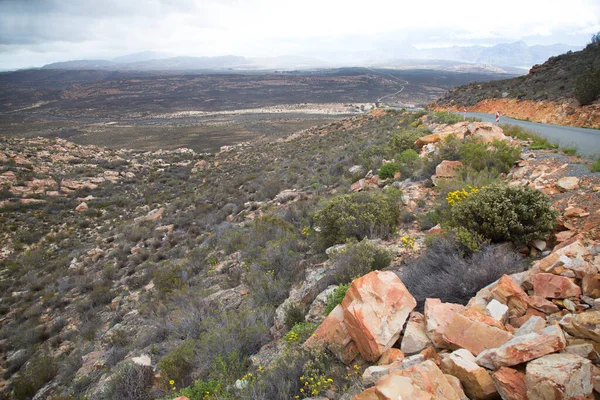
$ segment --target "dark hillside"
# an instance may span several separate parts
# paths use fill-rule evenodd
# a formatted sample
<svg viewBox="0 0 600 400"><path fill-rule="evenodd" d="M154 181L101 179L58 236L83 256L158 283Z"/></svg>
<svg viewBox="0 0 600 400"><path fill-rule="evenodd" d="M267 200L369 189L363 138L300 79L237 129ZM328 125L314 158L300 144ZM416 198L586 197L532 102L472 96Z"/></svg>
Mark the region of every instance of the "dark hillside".
<svg viewBox="0 0 600 400"><path fill-rule="evenodd" d="M473 83L458 87L450 91L437 102L438 105L457 105L471 106L483 100L492 99L511 98L521 100L531 100L536 101L545 100L556 101L573 98L577 80L591 69L600 69L600 44L594 41L581 51L575 52L569 52L549 59L544 64L533 66L527 75L512 79L492 81L483 83Z"/></svg>

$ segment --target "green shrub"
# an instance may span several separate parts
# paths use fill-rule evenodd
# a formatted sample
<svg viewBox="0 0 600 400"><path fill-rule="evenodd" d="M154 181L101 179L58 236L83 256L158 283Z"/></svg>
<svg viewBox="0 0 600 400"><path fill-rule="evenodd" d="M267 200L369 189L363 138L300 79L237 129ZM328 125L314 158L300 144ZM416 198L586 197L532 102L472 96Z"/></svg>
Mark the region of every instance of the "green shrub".
<svg viewBox="0 0 600 400"><path fill-rule="evenodd" d="M578 100L581 105L586 105L590 104L600 96L600 69L590 69L582 74L577 80L574 93L574 97Z"/></svg>
<svg viewBox="0 0 600 400"><path fill-rule="evenodd" d="M413 149L408 149L397 155L396 154L395 158L399 165L400 166L400 170L403 175L408 176L412 175L414 171L418 168L420 160L419 154Z"/></svg>
<svg viewBox="0 0 600 400"><path fill-rule="evenodd" d="M514 164L514 162L520 158L521 153L520 148L511 146L502 141L494 141L492 146L486 143L470 140L465 140L459 150L460 159L467 167L471 167L476 171L481 171L485 169L498 171L500 173L508 173Z"/></svg>
<svg viewBox="0 0 600 400"><path fill-rule="evenodd" d="M387 238L394 231L399 215L399 206L393 195L375 192L361 192L337 196L328 201L322 209L315 213L315 221L320 230L318 237L319 243L326 247L343 242L349 238L361 239L365 237L376 237Z"/></svg>
<svg viewBox="0 0 600 400"><path fill-rule="evenodd" d="M180 345L170 351L159 361L157 366L161 373L161 385L165 388L169 387L169 381L171 380L175 381L175 384L180 386L189 382L189 374L193 367L195 343L193 339L187 339Z"/></svg>
<svg viewBox="0 0 600 400"><path fill-rule="evenodd" d="M324 315L329 315L336 306L341 303L350 285L350 283L340 285L328 296L324 310Z"/></svg>
<svg viewBox="0 0 600 400"><path fill-rule="evenodd" d="M348 242L344 248L330 254L331 271L335 282L339 284L345 284L374 270L381 270L389 266L392 260L392 255L388 250L366 239L360 242Z"/></svg>
<svg viewBox="0 0 600 400"><path fill-rule="evenodd" d="M192 400L197 400L212 399L220 393L223 388L220 382L211 378L210 380L197 380L190 386L178 392L178 396L185 396Z"/></svg>
<svg viewBox="0 0 600 400"><path fill-rule="evenodd" d="M600 156L591 166L590 168L591 172L600 172Z"/></svg>
<svg viewBox="0 0 600 400"><path fill-rule="evenodd" d="M532 140L533 142L530 146L530 148L535 150L544 149L554 149L559 148L557 144L549 142L546 138L536 133L527 130L517 125L503 124L501 127L506 135L519 139L524 140Z"/></svg>
<svg viewBox="0 0 600 400"><path fill-rule="evenodd" d="M285 313L284 324L288 330L298 323L304 322L305 316L305 310L303 306L298 304L292 304L286 308Z"/></svg>
<svg viewBox="0 0 600 400"><path fill-rule="evenodd" d="M452 229L451 233L454 237L454 240L459 250L463 256L469 256L480 251L483 245L490 243L485 237L478 233L463 227L459 227Z"/></svg>
<svg viewBox="0 0 600 400"><path fill-rule="evenodd" d="M319 325L319 324L308 322L296 323L289 332L285 336L284 334L284 338L288 343L292 343L296 342L299 343L303 343L309 338Z"/></svg>
<svg viewBox="0 0 600 400"><path fill-rule="evenodd" d="M393 178L395 174L399 170L399 166L395 163L389 163L381 166L381 167L378 174L379 178L384 179Z"/></svg>
<svg viewBox="0 0 600 400"><path fill-rule="evenodd" d="M564 154L570 155L572 156L577 154L577 148L573 147L566 147L561 149Z"/></svg>
<svg viewBox="0 0 600 400"><path fill-rule="evenodd" d="M29 362L25 369L13 382L14 387L13 392L14 398L18 400L32 398L37 392L40 389L56 375L57 371L57 367L53 358L47 355L42 355Z"/></svg>
<svg viewBox="0 0 600 400"><path fill-rule="evenodd" d="M557 214L552 208L548 198L542 192L529 188L498 185L493 185L484 188L454 205L451 210L451 217L454 223L479 234L489 239L493 242L500 242L509 241L515 244L527 244L533 240L546 238L555 226Z"/></svg>
<svg viewBox="0 0 600 400"><path fill-rule="evenodd" d="M413 129L408 129L394 135L388 142L386 146L387 148L387 154L391 155L404 152L406 150L412 149L413 150L417 150L415 143L417 139L430 133L429 132L421 129L417 130Z"/></svg>

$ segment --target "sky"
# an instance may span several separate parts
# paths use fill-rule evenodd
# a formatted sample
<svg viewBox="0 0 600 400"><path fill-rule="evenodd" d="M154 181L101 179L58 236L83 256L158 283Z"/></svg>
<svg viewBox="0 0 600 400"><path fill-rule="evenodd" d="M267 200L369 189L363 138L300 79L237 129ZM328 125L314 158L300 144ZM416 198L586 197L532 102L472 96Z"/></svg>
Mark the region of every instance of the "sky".
<svg viewBox="0 0 600 400"><path fill-rule="evenodd" d="M283 55L302 55L316 57L334 57L340 54L414 46L418 48L443 47L455 45L490 45L524 40L528 45L561 43L582 47L589 41L592 34L600 31L600 0L505 0L498 2L475 0L424 0L407 2L403 0L358 1L350 0L120 0L0 0L0 70L23 68L76 59L107 59L143 51L157 51L169 55L204 56L235 55L250 57L269 57Z"/></svg>

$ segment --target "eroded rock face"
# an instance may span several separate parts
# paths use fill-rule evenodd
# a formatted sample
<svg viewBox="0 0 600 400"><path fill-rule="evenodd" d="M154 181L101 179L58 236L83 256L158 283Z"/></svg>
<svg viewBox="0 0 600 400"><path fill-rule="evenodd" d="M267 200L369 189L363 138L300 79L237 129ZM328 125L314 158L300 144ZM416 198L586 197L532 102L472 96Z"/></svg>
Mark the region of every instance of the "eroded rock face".
<svg viewBox="0 0 600 400"><path fill-rule="evenodd" d="M592 371L592 366L590 361L577 355L569 354L552 354L540 358L527 364L526 373L527 398L530 400L556 400L579 399L587 399L591 395L593 390Z"/></svg>
<svg viewBox="0 0 600 400"><path fill-rule="evenodd" d="M416 306L416 301L398 277L392 271L374 271L352 282L342 303L344 322L351 337L355 342L362 357L369 361L375 361L397 341L407 318L410 313Z"/></svg>

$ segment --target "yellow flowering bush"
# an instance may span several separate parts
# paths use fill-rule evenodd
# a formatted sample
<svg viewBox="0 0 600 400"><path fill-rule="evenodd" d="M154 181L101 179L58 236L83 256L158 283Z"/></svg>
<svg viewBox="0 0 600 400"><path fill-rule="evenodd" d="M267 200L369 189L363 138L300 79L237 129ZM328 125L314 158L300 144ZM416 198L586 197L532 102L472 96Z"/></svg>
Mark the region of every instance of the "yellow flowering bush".
<svg viewBox="0 0 600 400"><path fill-rule="evenodd" d="M465 188L448 193L446 200L449 206L453 207L455 205L468 197L472 194L479 192L480 188L475 187L469 185ZM482 190L484 187L481 188Z"/></svg>
<svg viewBox="0 0 600 400"><path fill-rule="evenodd" d="M319 395L319 393L325 391L333 386L333 379L323 375L313 377L315 376L302 376L299 378L301 382L301 387L299 390L300 394L295 396L296 399L302 398L306 398Z"/></svg>
<svg viewBox="0 0 600 400"><path fill-rule="evenodd" d="M407 249L412 250L414 250L416 242L416 238L413 237L409 235L407 235L402 237L401 238L401 242L403 246Z"/></svg>

